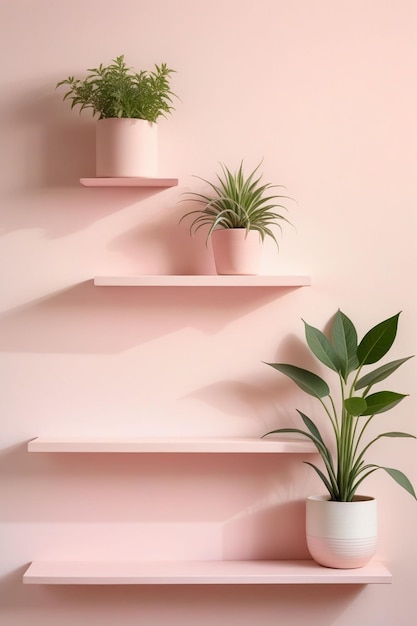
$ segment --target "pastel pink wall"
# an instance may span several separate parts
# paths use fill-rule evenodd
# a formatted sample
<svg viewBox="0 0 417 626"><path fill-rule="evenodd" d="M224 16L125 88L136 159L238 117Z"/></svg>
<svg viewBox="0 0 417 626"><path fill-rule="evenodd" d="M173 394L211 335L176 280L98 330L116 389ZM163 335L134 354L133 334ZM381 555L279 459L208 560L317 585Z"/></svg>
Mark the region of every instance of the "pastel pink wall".
<svg viewBox="0 0 417 626"><path fill-rule="evenodd" d="M315 411L312 404L261 362L278 358L303 357L301 317L322 328L339 306L357 323L360 332L402 309L399 333L392 359L417 352L416 260L417 6L415 0L152 0L121 0L117 4L95 0L2 0L0 4L1 88L1 334L2 426L0 466L0 621L2 626L81 625L228 626L232 623L293 626L320 625L410 626L417 623L415 592L417 552L417 504L378 473L368 482L367 491L378 497L380 516L379 557L388 563L394 577L393 585L357 588L61 588L23 587L20 576L34 558L200 558L305 557L303 497L322 488L299 459L91 456L27 455L26 440L48 434L257 436L294 415L294 406ZM108 273L213 271L211 252L176 224L185 207L177 203L182 192L197 185L193 174L211 178L219 162L255 166L263 156L264 179L285 185L298 202L289 215L297 229L285 229L278 258L268 245L264 271L312 274L313 287L281 292L262 291L97 289L92 286L93 275ZM94 121L71 111L54 88L58 80L124 53L130 65L146 68L163 61L177 70L173 85L181 100L173 117L160 123L160 174L180 177L180 186L157 195L138 190L86 189L79 186L78 177L94 175ZM395 428L416 432L417 360L412 360L392 379L398 391L412 394L395 410ZM379 443L373 460L403 469L417 485L416 442ZM392 429L391 413L380 420Z"/></svg>

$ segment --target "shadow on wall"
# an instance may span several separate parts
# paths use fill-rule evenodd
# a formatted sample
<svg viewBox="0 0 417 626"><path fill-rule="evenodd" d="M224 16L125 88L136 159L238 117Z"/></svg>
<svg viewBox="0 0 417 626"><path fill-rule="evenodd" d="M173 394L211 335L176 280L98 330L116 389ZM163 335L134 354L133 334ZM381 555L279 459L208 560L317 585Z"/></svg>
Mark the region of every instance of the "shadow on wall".
<svg viewBox="0 0 417 626"><path fill-rule="evenodd" d="M62 102L64 92L55 91L55 80L31 92L22 93L17 105L16 97L3 112L12 126L24 131L25 143L21 143L22 150L29 146L31 150L25 150L16 164L23 186L31 188L68 185L82 177L95 176L95 119L88 111L79 116L78 110L71 111L69 103Z"/></svg>
<svg viewBox="0 0 417 626"><path fill-rule="evenodd" d="M300 481L308 492L310 478L300 456L291 454L291 459L283 459L281 455L246 455L244 464L241 455L215 454L79 454L28 453L26 442L0 451L0 480L3 503L0 518L2 523L134 524L187 525L212 524L215 530L219 529L224 558L276 558L284 558L294 546L300 545L290 558L304 558L304 512L300 497ZM294 542L287 542L287 536L293 537ZM31 494L22 499L22 493ZM94 505L90 498L94 492ZM242 543L241 537L249 538Z"/></svg>
<svg viewBox="0 0 417 626"><path fill-rule="evenodd" d="M85 230L103 222L109 225L108 230L123 228L124 220L137 221L138 225L144 217L155 219L155 208L149 203L152 197L158 193L159 206L166 207L166 211L172 211L172 205L176 203L176 199L171 197L168 190L161 193L159 189L145 188L87 188L80 185L79 181L75 180L70 185L61 189L54 187L39 189L24 189L10 194L5 205L1 209L2 230L3 234L21 230L40 229L49 238L54 239ZM90 236L99 237L100 233L92 232Z"/></svg>
<svg viewBox="0 0 417 626"><path fill-rule="evenodd" d="M187 224L179 223L186 210L181 200L183 191L180 187L162 192L155 201L144 202L139 208L137 224L112 239L107 246L111 253L127 257L131 260L138 273L156 274L201 275L216 273L213 255L210 242L206 243L206 233L199 231L195 236L191 236Z"/></svg>
<svg viewBox="0 0 417 626"><path fill-rule="evenodd" d="M234 418L241 426L246 422L251 431L254 425L262 434L270 430L269 421L271 410L277 415L278 407L273 405L278 395L282 404L285 391L283 385L268 388L261 376L257 381L252 372L249 382L239 380L227 379L202 387L197 388L192 392L182 397L198 402L203 406L210 407L214 409L211 419L212 426L220 428L226 413L230 424Z"/></svg>
<svg viewBox="0 0 417 626"><path fill-rule="evenodd" d="M54 186L66 186L75 182L81 177L95 176L95 119L87 113L81 116L75 111L70 111L69 104L62 102L62 93L55 92L55 83L51 78L51 83L28 92L23 90L19 98L15 95L13 100L7 101L3 104L2 117L7 121L6 134L6 141L13 141L15 149L10 153L14 155L13 170L20 181L19 187L36 188Z"/></svg>
<svg viewBox="0 0 417 626"><path fill-rule="evenodd" d="M42 130L39 151L41 159L38 171L40 187L61 187L78 182L81 177L95 177L95 120L91 119L83 120L78 115L74 115L74 120L65 119L64 123L61 118L56 121L57 116L53 114L54 109L51 105L51 118L39 116L39 125ZM51 103L56 101L51 98Z"/></svg>
<svg viewBox="0 0 417 626"><path fill-rule="evenodd" d="M246 560L267 559L310 559L307 547L305 535L305 500L299 500L293 501L277 503L242 514L227 522L224 527L224 551L223 558L227 560L242 559Z"/></svg>
<svg viewBox="0 0 417 626"><path fill-rule="evenodd" d="M239 288L228 289L220 288L162 288L152 287L140 288L94 287L92 279L7 312L0 316L1 327L0 344L2 351L11 352L76 353L118 353L188 327L195 328L206 334L215 334L231 322L248 314L255 309L284 295L292 289L258 288L254 290Z"/></svg>

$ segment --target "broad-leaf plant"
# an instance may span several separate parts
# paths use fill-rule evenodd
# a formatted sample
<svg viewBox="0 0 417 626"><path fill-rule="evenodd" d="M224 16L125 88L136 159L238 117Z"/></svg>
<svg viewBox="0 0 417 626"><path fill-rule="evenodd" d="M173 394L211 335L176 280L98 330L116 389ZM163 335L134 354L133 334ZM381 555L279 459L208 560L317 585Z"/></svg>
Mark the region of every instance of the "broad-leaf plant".
<svg viewBox="0 0 417 626"><path fill-rule="evenodd" d="M241 229L258 231L262 243L267 235L272 238L278 247L278 242L271 226L277 226L280 230L282 221L290 223L281 211L277 213L276 209L288 209L280 202L285 199L292 199L288 196L271 194L270 189L283 186L266 183L261 183L262 176L257 176L261 163L247 176L245 175L242 161L238 169L233 172L221 162L222 174L216 174L217 182L211 182L203 178L196 176L211 188L207 194L187 191L185 201L194 201L203 205L203 208L186 213L179 222L192 215L193 219L190 228L191 235L203 227L208 227L207 241L215 229Z"/></svg>
<svg viewBox="0 0 417 626"><path fill-rule="evenodd" d="M311 418L297 409L305 428L280 428L265 434L292 433L302 434L313 442L324 464L323 469L312 463L306 462L316 471L330 495L330 500L348 502L352 501L358 488L365 479L378 469L384 470L402 487L416 499L416 493L409 479L400 470L367 462L365 458L372 445L382 438L417 438L409 433L391 430L366 439L365 434L369 426L381 414L393 408L403 400L405 394L384 390L374 391L372 387L386 379L412 356L394 360L365 373L364 368L378 363L387 353L395 340L400 312L378 324L366 333L359 343L356 329L353 322L339 309L333 319L329 336L304 322L306 342L313 355L324 365L337 375L340 390L338 402L325 379L312 372L290 364L272 363L268 364L291 379L299 388L319 401L331 425L330 432L335 436L330 445L322 435L319 428Z"/></svg>
<svg viewBox="0 0 417 626"><path fill-rule="evenodd" d="M90 108L99 119L110 118L133 118L156 122L161 115L165 116L173 111L172 99L175 95L170 89L170 81L173 70L163 63L150 72L143 70L135 72L125 64L124 54L115 58L109 66L100 65L96 68L88 69L89 73L85 79L81 80L71 76L59 82L56 86L69 85L69 90L64 95L63 100L71 100L71 109L79 104L81 110Z"/></svg>

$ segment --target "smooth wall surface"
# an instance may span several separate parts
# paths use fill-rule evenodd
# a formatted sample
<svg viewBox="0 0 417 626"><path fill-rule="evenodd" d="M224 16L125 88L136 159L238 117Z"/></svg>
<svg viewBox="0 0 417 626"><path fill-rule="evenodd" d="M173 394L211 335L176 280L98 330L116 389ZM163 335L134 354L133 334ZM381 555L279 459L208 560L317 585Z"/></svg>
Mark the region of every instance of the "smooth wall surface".
<svg viewBox="0 0 417 626"><path fill-rule="evenodd" d="M22 574L31 559L192 558L302 558L307 555L304 532L304 496L323 489L301 458L95 455L28 455L25 442L39 435L259 436L274 427L297 422L295 407L317 416L319 407L262 362L287 359L320 372L304 348L302 319L322 329L339 307L356 323L359 333L401 310L398 338L390 356L397 359L417 352L416 249L417 92L416 81L417 3L413 0L170 0L103 2L92 0L0 0L1 280L0 623L4 626L145 625L162 626L263 625L411 626L417 622L415 595L417 503L380 472L373 475L365 490L378 498L380 520L378 558L387 562L394 576L392 586L349 587L73 588L23 587ZM202 237L190 239L187 224L177 225L186 208L181 193L201 188L195 175L213 179L220 160L235 169L243 159L248 170L261 162L265 181L284 185L297 202L287 205L295 228L284 227L278 256L271 243L266 247L263 272L312 274L313 287L286 290L124 289L93 287L94 275L125 273L214 273L213 259ZM159 174L179 177L179 186L159 193L136 189L89 189L79 186L79 177L94 176L94 119L69 109L55 83L70 75L83 76L86 70L121 54L138 70L164 61L175 70L176 113L160 122ZM391 377L390 389L410 395L393 411L379 417L377 428L417 432L416 358ZM385 440L375 445L370 461L402 469L417 485L416 441Z"/></svg>

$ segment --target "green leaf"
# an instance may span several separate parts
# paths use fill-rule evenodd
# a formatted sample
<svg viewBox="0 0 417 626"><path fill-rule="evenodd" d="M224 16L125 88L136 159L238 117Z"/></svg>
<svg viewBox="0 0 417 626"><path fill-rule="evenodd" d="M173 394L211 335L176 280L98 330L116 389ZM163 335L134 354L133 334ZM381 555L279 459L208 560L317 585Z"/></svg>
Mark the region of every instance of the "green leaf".
<svg viewBox="0 0 417 626"><path fill-rule="evenodd" d="M268 432L264 434L261 438L267 437L268 435L285 433L300 434L305 436L311 440L315 439L308 433L297 428L291 428L287 427L289 428L282 428L273 430Z"/></svg>
<svg viewBox="0 0 417 626"><path fill-rule="evenodd" d="M298 410L297 410L307 428L308 428L309 432L324 445L324 441L319 430L312 420L306 415L300 411Z"/></svg>
<svg viewBox="0 0 417 626"><path fill-rule="evenodd" d="M377 438L384 437L395 437L410 438L417 439L417 437L414 435L407 433L395 431L391 431L393 432L388 432L380 434Z"/></svg>
<svg viewBox="0 0 417 626"><path fill-rule="evenodd" d="M350 488L345 501L352 501L355 494L360 484L373 473L381 467L374 465L365 465L356 474L353 478L358 478L354 484ZM359 475L363 472L366 472L361 475Z"/></svg>
<svg viewBox="0 0 417 626"><path fill-rule="evenodd" d="M302 435L312 441L316 447L319 453L322 455L324 446L321 441L316 438L315 436L308 432L302 430L298 428L289 427L283 428L275 429L264 434L261 438L265 438L269 435L280 434L295 434Z"/></svg>
<svg viewBox="0 0 417 626"><path fill-rule="evenodd" d="M350 415L354 416L358 416L363 415L367 408L367 402L364 398L358 397L352 397L345 399L344 404L345 408Z"/></svg>
<svg viewBox="0 0 417 626"><path fill-rule="evenodd" d="M413 356L410 356L405 358L399 359L386 364L367 374L358 380L355 385L356 390L371 386L382 381L388 377L399 367Z"/></svg>
<svg viewBox="0 0 417 626"><path fill-rule="evenodd" d="M307 370L289 364L273 363L266 363L292 379L304 392L317 398L322 398L330 394L330 390L326 382L321 378L315 374Z"/></svg>
<svg viewBox="0 0 417 626"><path fill-rule="evenodd" d="M378 435L367 444L362 451L359 457L359 461L363 457L366 451L380 439L385 437L392 438L408 438L417 439L416 435L399 431L392 431L388 432L382 433Z"/></svg>
<svg viewBox="0 0 417 626"><path fill-rule="evenodd" d="M377 392L366 397L366 403L367 405L366 410L360 414L366 416L378 414L389 410L398 404L407 394L400 394L395 392L387 391L380 391L382 392Z"/></svg>
<svg viewBox="0 0 417 626"><path fill-rule="evenodd" d="M397 469L380 466L377 467L384 470L402 487L411 495L416 499L417 499L415 491L412 484L408 478L404 473Z"/></svg>
<svg viewBox="0 0 417 626"><path fill-rule="evenodd" d="M382 433L377 436L373 439L365 446L360 454L357 459L352 469L352 478L355 479L363 472L370 467L376 467L372 465L363 466L363 458L368 449L376 443L380 439L385 437L392 438L410 438L417 439L417 437L408 433L401 432L395 431L390 432Z"/></svg>
<svg viewBox="0 0 417 626"><path fill-rule="evenodd" d="M392 317L380 323L367 332L358 347L357 354L360 365L371 364L380 360L390 349L395 339L397 331L398 321L400 312Z"/></svg>
<svg viewBox="0 0 417 626"><path fill-rule="evenodd" d="M337 482L334 471L334 466L331 454L328 448L324 444L321 438L320 439L308 432L295 428L280 428L267 433L262 437L265 437L271 434L291 433L303 435L311 440L316 447L326 467L328 474L328 482L326 478L324 478L325 485L326 484L332 485L333 492L337 493Z"/></svg>
<svg viewBox="0 0 417 626"><path fill-rule="evenodd" d="M328 338L319 330L309 325L303 320L305 328L305 333L307 344L314 355L325 365L334 371L338 372L340 368L340 362L332 345Z"/></svg>
<svg viewBox="0 0 417 626"><path fill-rule="evenodd" d="M301 417L304 423L313 437L313 440L327 467L329 471L329 475L334 473L334 466L332 457L331 453L327 447L325 443L319 430L312 420L306 415L297 409L297 411Z"/></svg>
<svg viewBox="0 0 417 626"><path fill-rule="evenodd" d="M338 498L338 491L335 490L327 477L322 470L321 470L314 464L310 462L306 461L305 460L305 464L308 465L314 469L324 484L330 495L332 501L333 500L337 500Z"/></svg>
<svg viewBox="0 0 417 626"><path fill-rule="evenodd" d="M332 339L340 366L340 371L345 382L350 372L358 367L357 350L357 333L355 327L349 318L339 309L334 318L332 328Z"/></svg>

